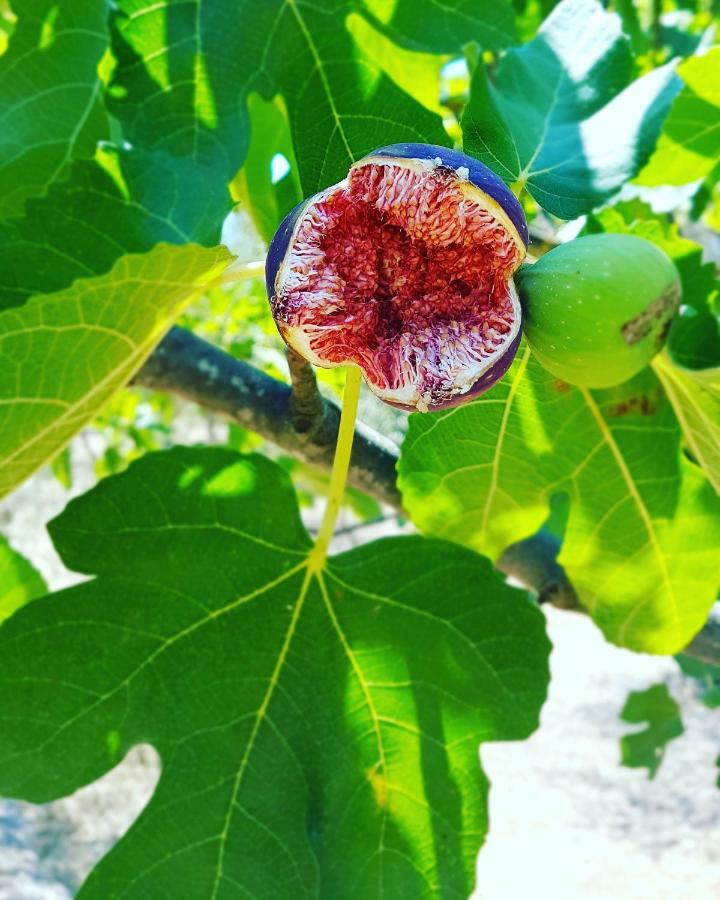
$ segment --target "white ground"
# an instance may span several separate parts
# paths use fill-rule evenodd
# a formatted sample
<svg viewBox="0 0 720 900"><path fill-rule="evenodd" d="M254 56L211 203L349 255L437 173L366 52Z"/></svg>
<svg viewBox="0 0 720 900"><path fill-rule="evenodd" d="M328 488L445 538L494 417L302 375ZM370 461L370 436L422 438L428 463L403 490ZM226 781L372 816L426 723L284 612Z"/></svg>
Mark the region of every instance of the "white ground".
<svg viewBox="0 0 720 900"><path fill-rule="evenodd" d="M552 657L553 679L540 730L527 742L484 746L481 757L491 780L491 833L480 857L478 899L493 900L715 900L720 897L720 793L715 785L715 759L720 751L720 712L709 712L694 698L692 686L678 675L674 661L631 654L608 645L588 620L576 615L549 609L548 625L555 648ZM101 781L47 807L0 800L0 900L66 900L72 896L90 867L131 823L151 794L157 775L156 757L152 748L136 748L123 763ZM628 727L617 718L629 691L643 688L664 679L682 705L686 734L671 744L655 781L649 781L643 771L619 766L619 737ZM44 533L43 524L63 507L67 496L51 478L41 473L0 506L0 530L39 567L54 588L69 582ZM85 488L90 477L87 473L76 487Z"/></svg>

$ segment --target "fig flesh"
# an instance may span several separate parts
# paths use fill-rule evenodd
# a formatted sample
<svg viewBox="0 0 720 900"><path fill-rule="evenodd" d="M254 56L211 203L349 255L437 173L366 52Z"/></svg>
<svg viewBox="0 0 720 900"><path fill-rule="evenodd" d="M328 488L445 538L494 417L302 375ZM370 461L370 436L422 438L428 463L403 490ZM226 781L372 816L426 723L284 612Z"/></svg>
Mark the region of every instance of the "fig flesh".
<svg viewBox="0 0 720 900"><path fill-rule="evenodd" d="M277 327L288 344L313 364L326 367L354 364L361 369L370 388L384 401L409 410L436 410L462 402L491 387L508 369L520 340L520 306L512 278L526 254L527 228L521 206L502 181L483 165L461 153L434 145L402 144L379 149L352 165L347 178L301 203L284 219L269 248L266 279L271 306Z"/></svg>
<svg viewBox="0 0 720 900"><path fill-rule="evenodd" d="M661 348L680 302L681 290L679 275L673 263L661 249L643 238L624 234L603 233L581 237L552 249L534 264L523 267L517 277L523 312L523 329L531 349L543 366L558 378L572 384L594 388L612 387L630 379L647 365Z"/></svg>

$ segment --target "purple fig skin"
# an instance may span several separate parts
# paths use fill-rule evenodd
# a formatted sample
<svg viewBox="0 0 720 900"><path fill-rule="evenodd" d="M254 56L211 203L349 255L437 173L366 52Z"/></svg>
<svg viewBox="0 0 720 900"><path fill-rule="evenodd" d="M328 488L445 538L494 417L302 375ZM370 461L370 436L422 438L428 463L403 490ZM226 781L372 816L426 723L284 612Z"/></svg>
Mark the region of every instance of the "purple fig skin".
<svg viewBox="0 0 720 900"><path fill-rule="evenodd" d="M482 163L459 151L438 145L414 143L401 143L378 148L362 159L397 159L440 160L443 165L454 170L464 167L468 170L468 181L498 203L512 223L526 248L529 241L527 223L521 206L514 194L496 174ZM270 244L266 261L266 287L268 296L271 302L276 295L277 276L289 247L296 224L306 207L314 200L314 196L300 202L285 217L278 228ZM430 411L441 411L466 403L488 390L504 376L512 363L520 344L522 335L520 331L499 360L484 372L468 391L431 406ZM388 404L411 412L416 411L414 407L398 404L386 399Z"/></svg>

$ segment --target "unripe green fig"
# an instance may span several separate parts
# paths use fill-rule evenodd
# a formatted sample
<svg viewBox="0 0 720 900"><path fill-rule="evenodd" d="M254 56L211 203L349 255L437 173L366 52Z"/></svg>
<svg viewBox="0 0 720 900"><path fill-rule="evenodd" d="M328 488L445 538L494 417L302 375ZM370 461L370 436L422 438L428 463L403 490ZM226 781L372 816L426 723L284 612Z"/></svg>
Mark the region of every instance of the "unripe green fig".
<svg viewBox="0 0 720 900"><path fill-rule="evenodd" d="M681 295L679 275L673 263L663 251L645 239L625 234L602 233L579 238L554 248L535 263L522 268L516 278L523 311L523 329L531 349L545 368L560 379L572 384L595 388L611 387L630 379L647 365L663 345L670 323L678 308Z"/></svg>

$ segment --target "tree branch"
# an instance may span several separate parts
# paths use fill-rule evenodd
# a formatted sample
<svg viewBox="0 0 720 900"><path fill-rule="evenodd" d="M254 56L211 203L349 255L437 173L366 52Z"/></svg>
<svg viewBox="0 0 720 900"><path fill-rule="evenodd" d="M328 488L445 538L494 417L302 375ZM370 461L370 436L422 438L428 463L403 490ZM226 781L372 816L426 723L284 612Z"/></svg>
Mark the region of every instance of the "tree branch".
<svg viewBox="0 0 720 900"><path fill-rule="evenodd" d="M134 378L132 383L183 397L230 418L244 428L254 431L295 456L322 468L331 468L340 416L339 408L318 393L313 374L294 360L291 364L292 377L299 389L295 394L291 387L261 372L254 367L233 357L185 329L174 326ZM400 497L395 481L395 467L398 451L394 443L366 427L359 425L356 432L349 481L356 487L395 507L400 508Z"/></svg>
<svg viewBox="0 0 720 900"><path fill-rule="evenodd" d="M186 330L174 326L135 377L132 383L184 397L228 417L243 427L255 432L297 457L325 469L331 468L340 415L339 408L320 394L312 369L306 361L290 350L288 357L293 388L236 359ZM553 535L542 532L508 547L496 564L503 573L514 578L535 594L540 603L549 603L561 609L586 612L564 570L556 561L561 542ZM395 444L358 422L349 475L350 483L402 513L401 499L396 483L396 464L399 451ZM682 652L706 663L720 665L720 624L710 620Z"/></svg>

